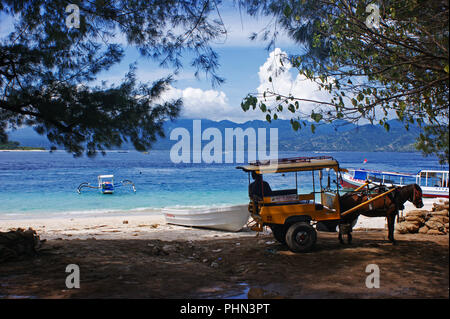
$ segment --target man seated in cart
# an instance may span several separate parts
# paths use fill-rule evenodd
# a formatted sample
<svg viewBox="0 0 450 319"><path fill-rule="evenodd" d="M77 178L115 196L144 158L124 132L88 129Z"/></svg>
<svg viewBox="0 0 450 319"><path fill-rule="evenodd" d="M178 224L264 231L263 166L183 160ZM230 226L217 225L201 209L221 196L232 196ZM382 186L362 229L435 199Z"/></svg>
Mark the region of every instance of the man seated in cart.
<svg viewBox="0 0 450 319"><path fill-rule="evenodd" d="M264 181L263 180L262 175L255 173L257 172L251 171L251 175L254 181L249 186L249 197L252 198L255 196L262 200L263 196L270 196L272 192L271 188L268 182Z"/></svg>

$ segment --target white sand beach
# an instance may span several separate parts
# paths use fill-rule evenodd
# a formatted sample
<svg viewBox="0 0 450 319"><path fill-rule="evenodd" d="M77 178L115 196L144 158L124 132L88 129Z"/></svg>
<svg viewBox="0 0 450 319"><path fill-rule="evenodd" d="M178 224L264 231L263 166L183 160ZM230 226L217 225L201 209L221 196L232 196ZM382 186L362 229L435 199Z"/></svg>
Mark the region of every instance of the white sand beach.
<svg viewBox="0 0 450 319"><path fill-rule="evenodd" d="M181 240L204 240L210 238L233 238L255 236L258 234L245 227L240 232L231 232L197 228L179 226L167 224L162 214L148 214L144 213L141 215L137 215L82 217L55 217L28 219L16 219L0 220L0 231L6 231L17 228L34 228L42 239L144 239L157 239L166 241ZM360 216L354 229L385 229L386 225L386 218L381 217L373 218ZM431 210L433 203L443 202L443 199L424 199L423 201L425 206L421 209ZM405 215L408 211L416 209L411 203L407 202L404 211L400 212L400 216ZM264 233L270 234L270 230L265 230Z"/></svg>

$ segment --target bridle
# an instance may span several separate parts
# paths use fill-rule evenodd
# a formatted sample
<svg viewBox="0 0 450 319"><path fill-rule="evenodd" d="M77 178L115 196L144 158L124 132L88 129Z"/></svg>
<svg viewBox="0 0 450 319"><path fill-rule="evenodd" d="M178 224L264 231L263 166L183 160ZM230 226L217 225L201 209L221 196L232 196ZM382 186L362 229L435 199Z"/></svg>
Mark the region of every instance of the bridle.
<svg viewBox="0 0 450 319"><path fill-rule="evenodd" d="M421 193L417 188L415 184L413 184L414 189L413 194L412 203L417 207L418 204L422 203L422 198ZM417 202L416 204L416 196L420 201L421 202Z"/></svg>

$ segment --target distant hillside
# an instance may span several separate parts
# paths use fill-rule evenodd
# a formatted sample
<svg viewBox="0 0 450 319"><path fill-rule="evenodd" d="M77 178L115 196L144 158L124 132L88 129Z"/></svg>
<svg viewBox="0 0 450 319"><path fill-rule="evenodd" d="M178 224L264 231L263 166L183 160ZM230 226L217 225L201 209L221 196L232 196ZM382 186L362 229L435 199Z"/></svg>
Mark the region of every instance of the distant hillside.
<svg viewBox="0 0 450 319"><path fill-rule="evenodd" d="M222 134L222 138L225 139L225 129L239 127L243 129L254 128L257 133L257 128L266 128L266 139L269 140L269 128L278 128L279 151L393 151L406 152L415 151L414 143L420 132L419 128L413 126L408 132L400 122L394 120L389 122L391 128L389 132L379 125L364 125L358 126L342 121L331 124L322 124L317 126L315 133L311 133L310 124L296 132L292 128L288 120L278 120L271 123L264 121L250 121L240 124L229 121L219 121L201 120L202 133L206 128L217 128ZM22 145L30 147L43 147L49 149L52 144L43 136L39 136L32 128L28 127L8 133L10 140L17 141ZM179 119L173 122L167 122L165 126L166 138L161 138L154 144L153 149L160 150L168 150L177 142L170 140L170 132L176 128L185 128L193 137L193 120ZM133 149L132 144L125 144L121 149ZM203 141L204 146L210 141Z"/></svg>
<svg viewBox="0 0 450 319"><path fill-rule="evenodd" d="M34 147L20 146L20 143L16 141L8 141L8 142L4 144L0 144L0 150L44 150L44 148L38 147Z"/></svg>

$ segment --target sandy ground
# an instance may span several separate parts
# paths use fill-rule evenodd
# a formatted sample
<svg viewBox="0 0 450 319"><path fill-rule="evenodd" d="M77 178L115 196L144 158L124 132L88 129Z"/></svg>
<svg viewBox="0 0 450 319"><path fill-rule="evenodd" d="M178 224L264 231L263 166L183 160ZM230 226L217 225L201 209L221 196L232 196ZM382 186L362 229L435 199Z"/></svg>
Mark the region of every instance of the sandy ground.
<svg viewBox="0 0 450 319"><path fill-rule="evenodd" d="M35 229L42 239L46 239L43 250L36 256L0 264L0 298L449 298L449 237L414 234L395 235L399 243L394 246L388 242L384 218L360 218L351 245L339 245L336 233L319 232L317 244L313 252L296 255L274 240L269 230L261 233L255 233L246 228L236 233L168 225L160 215L81 218L56 218L25 220L0 220L0 232L19 227ZM65 286L66 268L70 263L80 266L81 284L80 289L69 289ZM370 264L376 264L380 270L380 288L367 288L365 283L368 275L365 268ZM426 200L424 209L431 208L432 201Z"/></svg>

